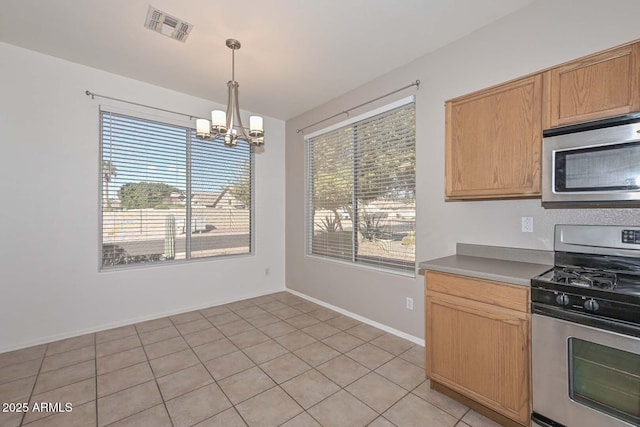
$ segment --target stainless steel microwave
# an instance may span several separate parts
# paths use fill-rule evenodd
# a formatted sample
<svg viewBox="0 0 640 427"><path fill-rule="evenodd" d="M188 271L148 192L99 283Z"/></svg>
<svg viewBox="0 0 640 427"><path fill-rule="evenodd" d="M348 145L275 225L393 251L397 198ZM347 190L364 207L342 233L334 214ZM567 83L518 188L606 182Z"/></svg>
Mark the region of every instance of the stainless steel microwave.
<svg viewBox="0 0 640 427"><path fill-rule="evenodd" d="M640 207L640 113L543 131L542 170L542 204L546 207Z"/></svg>

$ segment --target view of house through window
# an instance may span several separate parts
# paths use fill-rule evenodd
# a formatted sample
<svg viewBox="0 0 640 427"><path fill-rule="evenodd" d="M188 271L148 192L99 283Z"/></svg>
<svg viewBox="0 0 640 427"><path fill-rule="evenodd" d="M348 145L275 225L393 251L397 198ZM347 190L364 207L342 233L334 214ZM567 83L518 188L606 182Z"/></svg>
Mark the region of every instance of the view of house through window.
<svg viewBox="0 0 640 427"><path fill-rule="evenodd" d="M307 229L309 254L396 270L415 271L415 107L412 101L391 109L327 131L321 131L307 137L308 205Z"/></svg>
<svg viewBox="0 0 640 427"><path fill-rule="evenodd" d="M151 263L249 253L252 249L252 167L253 157L248 143L231 148L224 146L223 141L203 141L196 138L194 129L101 111L101 147L102 165L101 220L102 268L128 264Z"/></svg>

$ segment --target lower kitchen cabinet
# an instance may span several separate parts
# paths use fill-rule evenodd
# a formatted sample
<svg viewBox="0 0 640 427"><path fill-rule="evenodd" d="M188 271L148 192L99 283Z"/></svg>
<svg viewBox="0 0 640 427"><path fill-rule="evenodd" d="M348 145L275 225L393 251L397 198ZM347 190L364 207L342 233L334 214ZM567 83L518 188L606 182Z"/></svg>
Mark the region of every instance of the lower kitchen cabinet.
<svg viewBox="0 0 640 427"><path fill-rule="evenodd" d="M430 271L426 275L426 359L427 373L435 389L440 385L489 409L485 415L498 414L494 418L500 421L505 417L522 425L529 425L530 411L530 291L528 287L495 282Z"/></svg>

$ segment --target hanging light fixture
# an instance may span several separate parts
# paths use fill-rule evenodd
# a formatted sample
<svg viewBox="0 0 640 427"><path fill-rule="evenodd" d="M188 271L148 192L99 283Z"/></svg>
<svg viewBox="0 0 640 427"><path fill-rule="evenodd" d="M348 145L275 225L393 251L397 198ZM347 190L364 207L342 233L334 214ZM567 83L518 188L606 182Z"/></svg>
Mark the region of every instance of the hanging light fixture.
<svg viewBox="0 0 640 427"><path fill-rule="evenodd" d="M238 89L239 85L235 78L235 50L240 49L241 45L239 41L234 39L227 39L226 44L232 51L232 79L227 83L228 89L228 97L226 113L221 110L213 110L211 114L211 121L204 119L196 119L196 136L201 139L205 139L209 140L223 138L226 145L231 147L237 145L238 140L246 142L254 146L260 146L264 144L264 139L263 118L259 116L250 116L249 125L248 129L243 126L241 118L238 97Z"/></svg>

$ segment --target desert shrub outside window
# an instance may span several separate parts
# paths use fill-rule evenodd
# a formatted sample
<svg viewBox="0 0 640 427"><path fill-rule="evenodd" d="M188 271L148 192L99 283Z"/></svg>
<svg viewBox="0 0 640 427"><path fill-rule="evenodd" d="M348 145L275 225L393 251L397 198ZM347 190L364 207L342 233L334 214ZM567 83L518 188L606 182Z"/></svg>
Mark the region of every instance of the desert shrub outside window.
<svg viewBox="0 0 640 427"><path fill-rule="evenodd" d="M305 136L307 153L307 254L394 271L415 274L415 105L411 97L323 130Z"/></svg>
<svg viewBox="0 0 640 427"><path fill-rule="evenodd" d="M251 253L252 245L253 154L248 144L239 144L234 148L225 147L222 141L204 141L196 138L194 129L185 124L166 123L103 109L100 112L101 136L100 140L101 162L100 228L101 258L101 270L143 264L145 265Z"/></svg>

